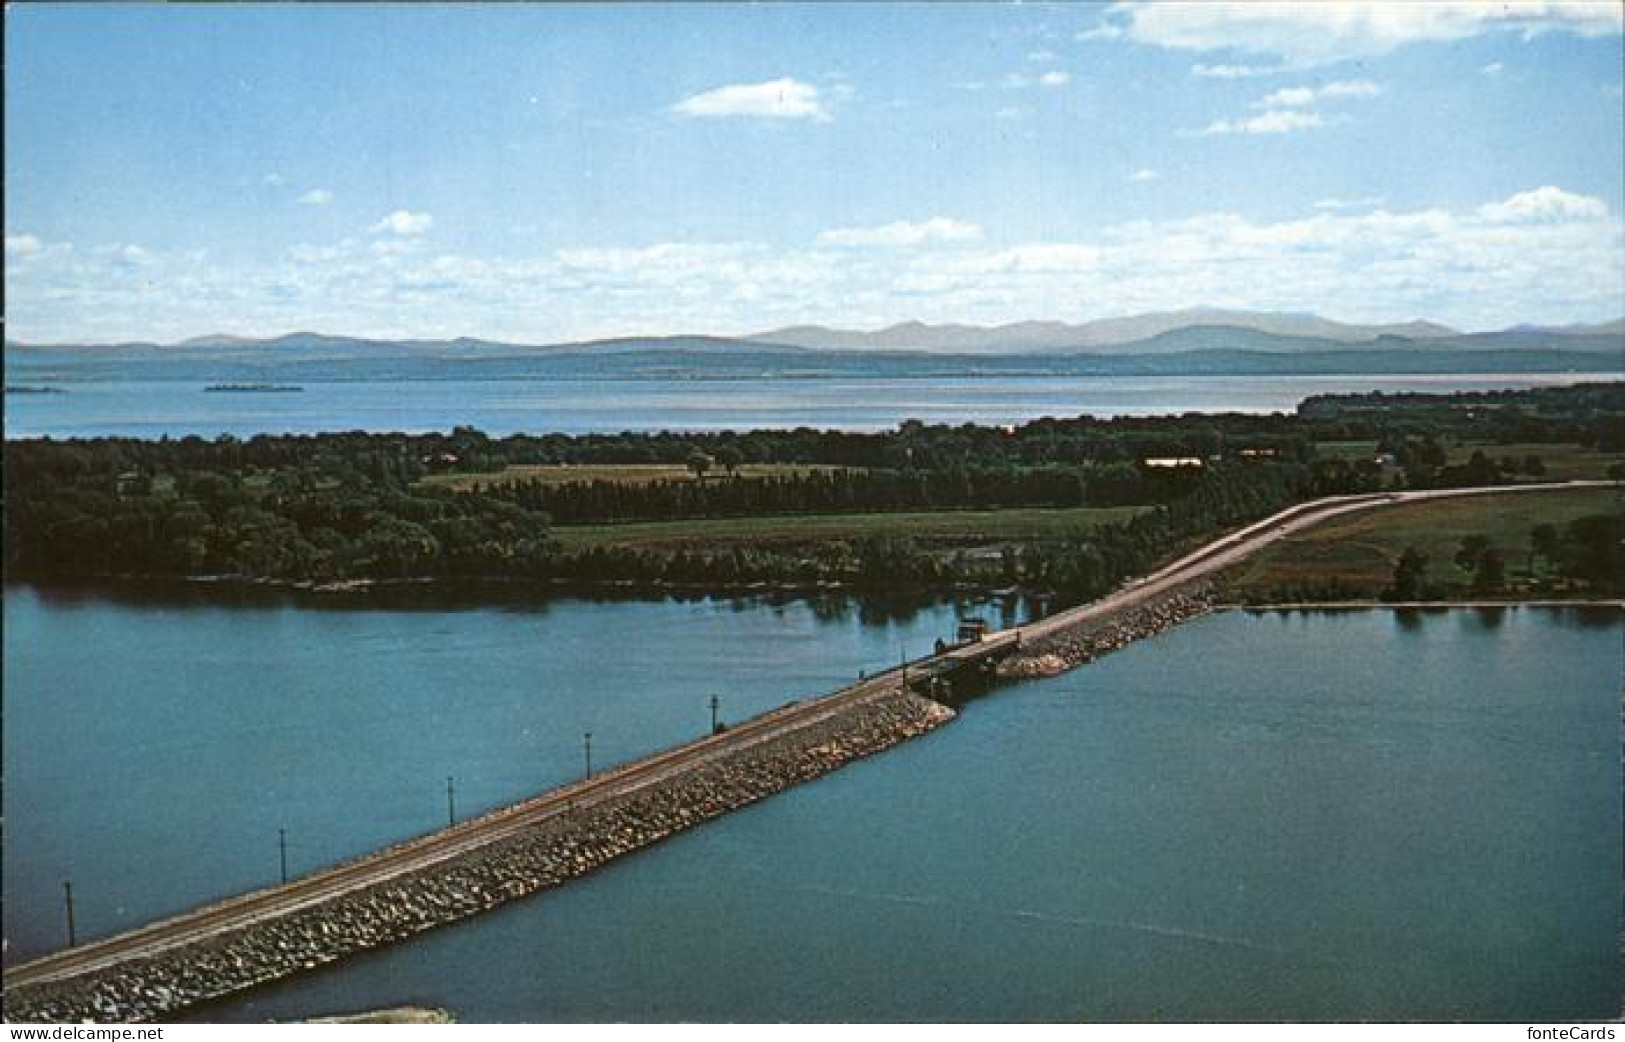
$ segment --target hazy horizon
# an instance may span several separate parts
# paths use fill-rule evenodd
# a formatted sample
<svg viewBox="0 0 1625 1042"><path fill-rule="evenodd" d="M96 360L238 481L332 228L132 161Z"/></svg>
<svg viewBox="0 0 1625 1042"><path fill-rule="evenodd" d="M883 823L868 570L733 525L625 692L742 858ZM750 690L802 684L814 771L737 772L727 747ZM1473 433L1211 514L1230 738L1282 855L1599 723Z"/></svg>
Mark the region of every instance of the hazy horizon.
<svg viewBox="0 0 1625 1042"><path fill-rule="evenodd" d="M1617 325L1625 321L1625 314L1600 321L1559 326L1520 322L1508 326L1469 328L1447 327L1424 316L1386 323L1364 323L1311 312L1259 312L1197 305L1164 311L1129 314L1106 314L1073 322L1047 318L1027 318L998 323L924 322L913 318L866 328L813 323L797 324L732 333L696 330L646 331L581 340L529 341L461 334L442 336L378 336L328 329L294 328L257 332L202 331L171 339L138 338L115 341L39 341L6 335L6 344L42 348L101 347L143 343L166 347L179 347L197 343L237 341L262 343L307 336L338 340L393 342L438 342L475 341L521 347L551 347L606 341L705 339L772 344L770 335L798 329L817 330L837 334L872 336L911 326L931 331L958 328L994 333L1010 327L1055 325L1077 328L1163 317L1202 316L1175 328L1227 325L1225 316L1235 316L1237 328L1248 329L1246 318L1308 319L1357 328L1385 326L1440 325L1439 337L1468 336L1528 330L1565 334L1589 331L1590 327ZM1114 346L1134 341L1099 341L1097 346ZM1370 340L1345 340L1351 346L1366 344Z"/></svg>

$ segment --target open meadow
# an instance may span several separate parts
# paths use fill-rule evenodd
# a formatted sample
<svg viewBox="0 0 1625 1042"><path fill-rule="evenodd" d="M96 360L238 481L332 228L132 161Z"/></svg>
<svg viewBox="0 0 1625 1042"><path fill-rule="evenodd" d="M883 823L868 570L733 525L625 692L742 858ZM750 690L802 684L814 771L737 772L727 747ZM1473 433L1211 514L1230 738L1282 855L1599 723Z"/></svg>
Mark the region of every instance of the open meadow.
<svg viewBox="0 0 1625 1042"><path fill-rule="evenodd" d="M1580 488L1538 493L1517 492L1408 504L1329 522L1268 547L1229 576L1229 594L1238 600L1258 602L1275 599L1284 590L1338 590L1345 598L1376 598L1392 582L1396 563L1407 548L1413 547L1428 559L1428 580L1439 585L1447 596L1461 597L1471 593L1472 575L1452 563L1464 537L1481 534L1506 559L1507 596L1536 592L1553 578L1552 562L1531 555L1531 533L1538 525L1549 524L1560 530L1574 520L1595 515L1619 515L1625 508L1625 488Z"/></svg>

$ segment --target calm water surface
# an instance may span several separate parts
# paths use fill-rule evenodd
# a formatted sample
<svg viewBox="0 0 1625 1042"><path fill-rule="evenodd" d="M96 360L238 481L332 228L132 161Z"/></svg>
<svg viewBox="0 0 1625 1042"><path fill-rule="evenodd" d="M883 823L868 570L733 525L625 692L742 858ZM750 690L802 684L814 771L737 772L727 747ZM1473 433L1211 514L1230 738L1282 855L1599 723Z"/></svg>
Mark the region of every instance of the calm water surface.
<svg viewBox="0 0 1625 1042"><path fill-rule="evenodd" d="M1525 609L1480 612L1223 615L1198 621L1058 678L1016 686L974 703L948 728L664 843L562 889L209 1010L209 1018L258 1020L413 1001L445 1006L469 1020L1587 1019L1618 1014L1621 612ZM378 609L69 598L12 588L6 597L6 930L15 955L60 944L59 880L72 874L87 932L101 932L275 875L275 828L288 826L298 870L434 825L444 815L443 776L454 773L471 810L574 775L584 729L611 760L703 730L708 692L739 714L826 689L945 629L956 610L717 599Z"/></svg>
<svg viewBox="0 0 1625 1042"><path fill-rule="evenodd" d="M1289 412L1307 396L1329 392L1417 390L1439 392L1560 385L1619 378L1619 374L1391 375L1387 376L979 377L898 379L579 380L309 382L297 393L206 393L202 382L60 382L68 393L7 395L6 437L250 435L348 430L422 432L469 424L496 435L523 432L603 433L630 430L698 430L811 427L868 430L891 428L909 417L933 423L1015 424L1047 416L1176 414L1190 411Z"/></svg>
<svg viewBox="0 0 1625 1042"><path fill-rule="evenodd" d="M594 765L602 767L702 735L710 725L709 697L719 695L724 719L735 719L832 690L871 670L926 653L964 611L980 611L1001 627L1026 619L1025 603L866 603L840 598L561 599L500 604L403 591L351 599L177 589L168 595L109 597L8 586L4 605L6 962L63 944L62 881L73 879L79 937L102 936L212 899L277 881L279 828L287 829L290 870L296 875L444 825L446 776L453 776L460 817L578 778L584 767L583 734L592 732Z"/></svg>

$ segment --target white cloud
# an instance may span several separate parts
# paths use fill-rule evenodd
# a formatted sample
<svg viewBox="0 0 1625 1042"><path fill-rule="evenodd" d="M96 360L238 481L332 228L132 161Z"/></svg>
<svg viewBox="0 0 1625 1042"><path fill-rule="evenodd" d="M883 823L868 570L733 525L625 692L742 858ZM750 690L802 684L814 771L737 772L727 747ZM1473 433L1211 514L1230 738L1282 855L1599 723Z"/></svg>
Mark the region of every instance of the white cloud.
<svg viewBox="0 0 1625 1042"><path fill-rule="evenodd" d="M1191 66L1191 74L1198 77L1226 79L1250 78L1271 75L1281 71L1279 67L1235 64L1210 64L1198 63Z"/></svg>
<svg viewBox="0 0 1625 1042"><path fill-rule="evenodd" d="M1242 3L1192 3L1130 2L1113 5L1109 22L1126 38L1145 44L1190 51L1233 50L1240 53L1274 55L1300 67L1378 56L1410 43L1458 40L1497 31L1518 31L1527 37L1546 32L1562 32L1591 37L1619 34L1625 21L1625 8L1612 2L1522 2L1393 3L1380 0L1347 0L1337 3L1311 3L1258 0Z"/></svg>
<svg viewBox="0 0 1625 1042"><path fill-rule="evenodd" d="M20 234L16 235L6 235L4 239L4 247L5 255L9 258L22 258L38 254L42 249L42 245L39 239L31 234Z"/></svg>
<svg viewBox="0 0 1625 1042"><path fill-rule="evenodd" d="M372 233L388 233L401 236L416 236L428 231L433 223L432 215L425 213L414 213L404 210L397 210L386 216L370 227Z"/></svg>
<svg viewBox="0 0 1625 1042"><path fill-rule="evenodd" d="M1482 75L1489 77L1496 77L1502 74L1505 68L1504 64L1500 62L1491 62L1481 67L1480 71Z"/></svg>
<svg viewBox="0 0 1625 1042"><path fill-rule="evenodd" d="M1021 73L1012 73L1005 76L999 84L1006 89L1018 90L1036 87L1059 88L1070 82L1071 78L1069 73L1059 70L1050 70L1036 77ZM979 89L980 85L967 83L955 85L970 89Z"/></svg>
<svg viewBox="0 0 1625 1042"><path fill-rule="evenodd" d="M1384 196L1368 196L1350 199L1335 197L1324 198L1314 202L1313 207L1318 210L1333 210L1333 211L1370 209L1381 205L1386 201Z"/></svg>
<svg viewBox="0 0 1625 1042"><path fill-rule="evenodd" d="M385 259L402 257L406 255L420 252L423 248L421 241L415 238L403 236L376 240L370 244L369 249L374 256Z"/></svg>
<svg viewBox="0 0 1625 1042"><path fill-rule="evenodd" d="M1249 135L1283 134L1299 130L1318 128L1342 121L1342 116L1329 119L1307 107L1323 101L1345 98L1371 98L1381 93L1380 86L1369 80L1340 80L1317 86L1295 86L1280 88L1254 101L1250 108L1262 111L1260 115L1247 118L1215 121L1200 132L1199 136L1240 134Z"/></svg>
<svg viewBox="0 0 1625 1042"><path fill-rule="evenodd" d="M891 247L917 245L928 242L966 242L980 239L983 231L978 225L944 217L934 217L921 222L900 221L872 227L835 229L823 232L818 237L819 244L829 246L870 246Z"/></svg>
<svg viewBox="0 0 1625 1042"><path fill-rule="evenodd" d="M1309 105L1319 100L1341 98L1368 98L1377 96L1382 92L1378 84L1368 80L1333 81L1319 87L1303 86L1283 88L1275 91L1254 102L1253 108L1266 109Z"/></svg>
<svg viewBox="0 0 1625 1042"><path fill-rule="evenodd" d="M1109 23L1105 23L1087 30L1080 31L1076 35L1076 39L1080 41L1107 40L1117 39L1124 35L1124 30L1119 26Z"/></svg>
<svg viewBox="0 0 1625 1042"><path fill-rule="evenodd" d="M1308 105L1315 100L1316 92L1312 87L1292 87L1279 89L1254 102L1253 108L1271 108Z"/></svg>
<svg viewBox="0 0 1625 1042"><path fill-rule="evenodd" d="M1350 81L1335 81L1319 88L1318 93L1320 97L1330 98L1345 97L1367 98L1378 96L1381 92L1381 86L1369 80L1352 80Z"/></svg>
<svg viewBox="0 0 1625 1042"><path fill-rule="evenodd" d="M673 112L690 117L725 117L736 116L778 119L811 119L817 121L829 121L832 117L816 86L787 77L758 84L741 84L724 86L686 98L672 106Z"/></svg>
<svg viewBox="0 0 1625 1042"><path fill-rule="evenodd" d="M318 188L308 191L298 198L298 202L302 204L316 206L326 205L333 200L333 193L326 189Z"/></svg>
<svg viewBox="0 0 1625 1042"><path fill-rule="evenodd" d="M1212 123L1199 133L1203 136L1230 135L1234 134L1251 135L1283 134L1299 130L1319 128L1327 125L1327 120L1317 112L1294 109L1269 110L1257 116L1236 120L1220 120Z"/></svg>
<svg viewBox="0 0 1625 1042"><path fill-rule="evenodd" d="M1129 181L1137 183L1143 183L1160 179L1160 174L1155 170L1148 168L1143 168L1136 171L1129 176Z"/></svg>
<svg viewBox="0 0 1625 1042"><path fill-rule="evenodd" d="M1478 215L1486 221L1494 223L1545 223L1600 220L1608 216L1608 206L1602 199L1568 192L1554 186L1543 186L1538 188L1516 194L1502 201L1487 204L1479 208Z"/></svg>
<svg viewBox="0 0 1625 1042"><path fill-rule="evenodd" d="M1047 50L1037 50L1028 53L1026 57L1028 61L1038 63L1048 63L1056 61L1058 56L1053 51Z"/></svg>

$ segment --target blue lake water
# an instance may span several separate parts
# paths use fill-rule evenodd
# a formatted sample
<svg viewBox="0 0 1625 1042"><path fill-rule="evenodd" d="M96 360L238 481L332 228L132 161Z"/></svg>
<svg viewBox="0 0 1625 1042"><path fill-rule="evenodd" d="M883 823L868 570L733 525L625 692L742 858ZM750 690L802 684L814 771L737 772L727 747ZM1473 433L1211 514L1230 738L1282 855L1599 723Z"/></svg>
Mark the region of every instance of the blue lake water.
<svg viewBox="0 0 1625 1042"><path fill-rule="evenodd" d="M260 1020L408 1002L447 1006L463 1020L1562 1020L1616 1016L1621 875L1620 671L1625 615L1616 609L1234 614L1204 618L1060 677L1010 687L970 705L950 727L666 842L562 889L205 1011L206 1018ZM718 598L460 605L425 601L365 607L284 599L120 598L9 588L5 599L7 960L61 944L60 880L73 877L83 931L95 935L275 877L277 827L287 827L296 872L443 821L445 776L454 773L465 812L575 776L583 730L611 761L703 731L711 692L735 715L828 689L946 630L957 606Z"/></svg>
<svg viewBox="0 0 1625 1042"><path fill-rule="evenodd" d="M718 695L724 719L735 719L838 688L859 674L926 653L964 611L980 611L1002 626L1027 620L1026 602L857 603L848 599L724 598L518 600L492 604L489 591L463 602L407 590L348 599L183 588L113 597L11 586L4 601L5 959L9 963L63 945L62 882L74 881L79 937L102 936L212 899L277 881L277 829L287 829L290 868L296 875L441 826L446 820L445 779L453 776L460 817L575 779L584 768L586 731L600 768L696 737L710 729L708 698Z"/></svg>
<svg viewBox="0 0 1625 1042"><path fill-rule="evenodd" d="M62 382L63 394L13 394L6 396L6 437L250 435L348 430L420 432L472 425L495 435L523 432L603 433L630 430L705 430L797 427L870 430L891 428L909 417L932 423L1016 424L1043 417L1176 414L1190 411L1289 412L1308 395L1377 390L1439 392L1546 386L1619 378L1619 374L1566 373L1391 376L989 377L870 379L397 381L304 383L298 393L208 393L201 382Z"/></svg>

